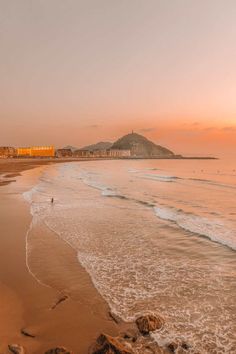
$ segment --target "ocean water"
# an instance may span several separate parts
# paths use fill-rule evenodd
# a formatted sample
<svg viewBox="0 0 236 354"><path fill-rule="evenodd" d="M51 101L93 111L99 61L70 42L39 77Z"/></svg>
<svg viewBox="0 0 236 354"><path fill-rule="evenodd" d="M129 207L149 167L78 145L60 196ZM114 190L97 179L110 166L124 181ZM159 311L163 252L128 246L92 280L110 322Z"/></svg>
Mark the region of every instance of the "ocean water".
<svg viewBox="0 0 236 354"><path fill-rule="evenodd" d="M38 183L29 191L23 195L31 204L33 219L27 241L30 246L32 230L42 223L52 230L77 251L78 261L89 274L95 286L110 306L111 310L126 321L134 320L141 314L149 312L160 314L164 317L165 325L161 331L154 332L152 336L162 346L174 340L183 340L189 344L189 353L236 353L236 161L211 160L118 160L116 161L98 161L66 163L47 167L42 174ZM49 203L54 196L54 204Z"/></svg>

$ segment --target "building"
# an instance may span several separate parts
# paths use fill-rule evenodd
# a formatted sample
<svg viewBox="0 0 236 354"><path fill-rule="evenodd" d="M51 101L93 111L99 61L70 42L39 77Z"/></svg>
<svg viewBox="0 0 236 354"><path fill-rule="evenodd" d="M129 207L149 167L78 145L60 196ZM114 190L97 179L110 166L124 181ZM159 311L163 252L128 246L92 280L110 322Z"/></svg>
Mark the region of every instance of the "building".
<svg viewBox="0 0 236 354"><path fill-rule="evenodd" d="M107 149L108 155L108 157L117 158L127 158L131 156L131 152L130 150L120 149L109 149L108 151Z"/></svg>
<svg viewBox="0 0 236 354"><path fill-rule="evenodd" d="M56 156L59 158L65 158L72 157L73 155L72 150L68 148L64 148L60 149L57 149L56 152Z"/></svg>
<svg viewBox="0 0 236 354"><path fill-rule="evenodd" d="M91 152L88 150L81 149L81 151L79 148L77 151L76 149L73 153L73 157L82 158L88 158L93 156L92 152Z"/></svg>
<svg viewBox="0 0 236 354"><path fill-rule="evenodd" d="M108 150L104 149L97 149L92 152L93 153L93 157L98 158L104 158L108 157Z"/></svg>
<svg viewBox="0 0 236 354"><path fill-rule="evenodd" d="M83 150L77 150L73 152L73 157L84 158L127 158L131 156L131 154L130 150L114 149L97 149L93 151L85 150L81 149Z"/></svg>
<svg viewBox="0 0 236 354"><path fill-rule="evenodd" d="M30 157L31 155L31 148L29 147L25 147L21 148L17 148L17 156L24 157Z"/></svg>
<svg viewBox="0 0 236 354"><path fill-rule="evenodd" d="M0 158L9 158L16 157L17 153L17 150L13 147L0 147Z"/></svg>
<svg viewBox="0 0 236 354"><path fill-rule="evenodd" d="M19 148L17 150L17 156L20 157L54 157L55 155L55 150L53 146L35 146L31 147L27 147Z"/></svg>
<svg viewBox="0 0 236 354"><path fill-rule="evenodd" d="M34 157L54 157L55 155L55 150L53 146L33 146L35 147L31 147L31 156Z"/></svg>

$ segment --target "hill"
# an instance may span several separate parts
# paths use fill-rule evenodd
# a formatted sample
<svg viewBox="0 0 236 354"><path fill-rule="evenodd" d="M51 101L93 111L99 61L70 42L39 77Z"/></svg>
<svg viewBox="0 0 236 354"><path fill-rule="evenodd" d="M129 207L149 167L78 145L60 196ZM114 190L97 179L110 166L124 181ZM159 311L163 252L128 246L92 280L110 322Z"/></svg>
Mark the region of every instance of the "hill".
<svg viewBox="0 0 236 354"><path fill-rule="evenodd" d="M79 149L82 150L90 150L88 151L103 150L110 149L113 144L114 143L108 142L98 142L98 143L86 146L82 148Z"/></svg>
<svg viewBox="0 0 236 354"><path fill-rule="evenodd" d="M173 152L166 148L159 145L157 145L143 136L139 134L135 133L131 133L131 134L126 135L117 140L112 146L112 149L127 149L131 151L131 156L142 157L148 158L149 157L174 157L175 155Z"/></svg>
<svg viewBox="0 0 236 354"><path fill-rule="evenodd" d="M68 145L62 148L65 149L69 149L73 152L77 150L79 148L72 146Z"/></svg>

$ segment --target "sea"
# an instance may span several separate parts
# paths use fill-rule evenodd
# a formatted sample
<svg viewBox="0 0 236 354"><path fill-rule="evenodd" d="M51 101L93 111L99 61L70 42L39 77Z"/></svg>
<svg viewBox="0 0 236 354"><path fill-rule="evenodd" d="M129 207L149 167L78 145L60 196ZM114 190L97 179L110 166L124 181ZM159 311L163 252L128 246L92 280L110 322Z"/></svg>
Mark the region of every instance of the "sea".
<svg viewBox="0 0 236 354"><path fill-rule="evenodd" d="M27 238L29 249L34 228L42 224L55 233L76 251L78 262L88 273L94 285L114 313L125 321L133 321L142 314L151 313L161 315L166 323L161 330L152 333L152 338L162 347L173 341L183 341L189 345L188 353L236 353L236 159L199 160L107 160L72 162L47 166L43 171L36 185L24 194L31 207L33 219ZM53 196L54 204L50 203Z"/></svg>

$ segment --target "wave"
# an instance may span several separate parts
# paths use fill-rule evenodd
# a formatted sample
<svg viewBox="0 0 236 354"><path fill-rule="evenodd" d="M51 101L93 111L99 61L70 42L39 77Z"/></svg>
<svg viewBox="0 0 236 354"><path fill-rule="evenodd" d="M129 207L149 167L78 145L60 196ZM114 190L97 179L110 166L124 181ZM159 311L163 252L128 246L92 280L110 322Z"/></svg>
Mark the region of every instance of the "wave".
<svg viewBox="0 0 236 354"><path fill-rule="evenodd" d="M103 196L112 198L116 198L125 200L129 200L129 198L124 195L117 193L116 191L107 189L108 190L104 190L102 193Z"/></svg>
<svg viewBox="0 0 236 354"><path fill-rule="evenodd" d="M197 178L193 178L189 177L189 178L175 176L169 175L160 175L150 174L147 174L143 175L139 175L138 178L154 180L162 182L174 182L179 180L186 181L199 182L201 183L219 187L223 188L236 189L236 185L222 183L212 180Z"/></svg>
<svg viewBox="0 0 236 354"><path fill-rule="evenodd" d="M164 182L175 182L177 180L181 179L180 177L168 175L159 175L147 174L145 175L139 176L138 178L154 180Z"/></svg>
<svg viewBox="0 0 236 354"><path fill-rule="evenodd" d="M193 233L198 235L206 237L213 241L229 247L232 249L236 250L236 245L235 238L233 230L229 229L221 220L215 219L210 219L206 217L196 215L191 213L187 213L182 209L177 209L173 207L159 205L155 202L133 198L132 196L122 194L115 189L99 184L94 181L83 179L83 182L89 186L101 190L101 194L105 197L116 198L136 203L144 206L150 208L154 208L154 212L158 218L172 222L173 222L181 228L185 230ZM160 181L168 182L172 182L181 178L174 176L152 176L146 175L146 178L152 177L159 178ZM219 216L216 212L209 213L213 216ZM145 178L141 176L137 178Z"/></svg>
<svg viewBox="0 0 236 354"><path fill-rule="evenodd" d="M111 198L115 198L132 202L151 208L152 208L156 205L152 202L134 198L131 196L125 195L119 192L117 189L106 186L94 181L90 180L89 180L86 178L80 177L84 184L93 188L101 191L101 195L105 197Z"/></svg>
<svg viewBox="0 0 236 354"><path fill-rule="evenodd" d="M173 222L181 228L185 230L208 238L213 241L229 247L236 250L236 245L234 232L226 227L222 221L216 220L211 220L205 217L200 216L190 213L186 213L181 209L177 209L172 207L154 206L155 215L161 219Z"/></svg>
<svg viewBox="0 0 236 354"><path fill-rule="evenodd" d="M228 184L222 183L216 181L204 179L196 178L188 178L188 180L193 181L200 182L211 185L215 186L228 188L232 189L236 189L236 186Z"/></svg>
<svg viewBox="0 0 236 354"><path fill-rule="evenodd" d="M91 175L90 173L88 174L83 173L78 177L76 177L82 181L82 182L88 186L98 190L102 192L103 195L107 195L115 193L115 189L114 189L110 187L100 183L94 180L91 180L90 175Z"/></svg>
<svg viewBox="0 0 236 354"><path fill-rule="evenodd" d="M134 169L132 168L127 171L130 173L141 173L145 171L161 171L161 169L157 168L150 168L138 169Z"/></svg>

